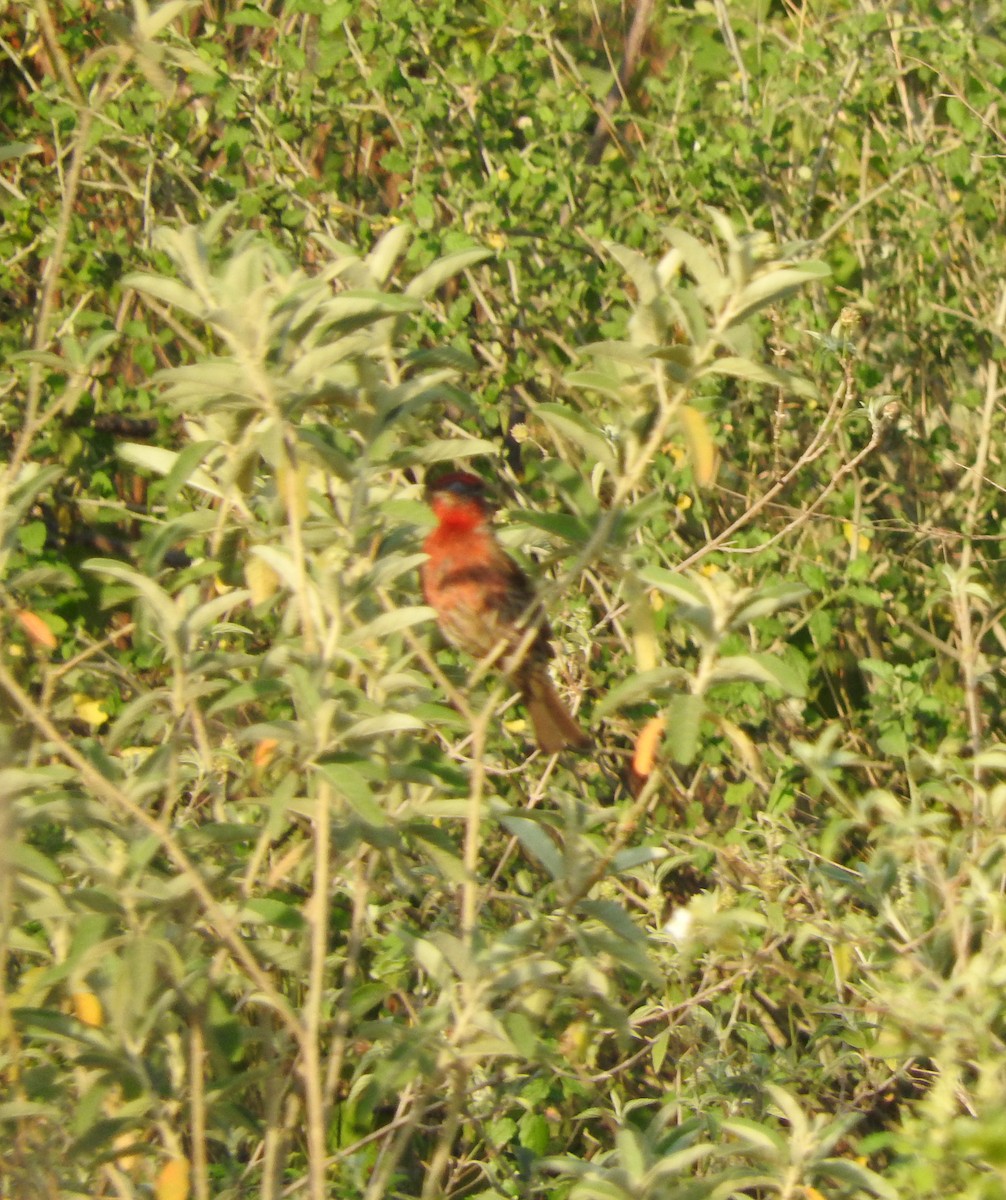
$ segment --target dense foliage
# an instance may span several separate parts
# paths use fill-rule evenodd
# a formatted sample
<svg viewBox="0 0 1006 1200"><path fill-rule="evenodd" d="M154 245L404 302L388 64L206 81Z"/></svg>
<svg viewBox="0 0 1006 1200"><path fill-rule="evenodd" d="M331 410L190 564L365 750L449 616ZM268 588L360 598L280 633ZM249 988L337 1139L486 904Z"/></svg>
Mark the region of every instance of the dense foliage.
<svg viewBox="0 0 1006 1200"><path fill-rule="evenodd" d="M764 0L669 5L391 0L169 0L159 7L8 2L0 7L3 220L0 364L0 1196L25 1197L528 1197L623 1200L779 1197L1006 1197L1006 747L1001 744L1002 333L1006 325L1002 5ZM555 679L596 739L593 753L543 758L506 686L444 645L418 592L426 477L447 461L479 471L497 485L501 540L539 578L560 646Z"/></svg>

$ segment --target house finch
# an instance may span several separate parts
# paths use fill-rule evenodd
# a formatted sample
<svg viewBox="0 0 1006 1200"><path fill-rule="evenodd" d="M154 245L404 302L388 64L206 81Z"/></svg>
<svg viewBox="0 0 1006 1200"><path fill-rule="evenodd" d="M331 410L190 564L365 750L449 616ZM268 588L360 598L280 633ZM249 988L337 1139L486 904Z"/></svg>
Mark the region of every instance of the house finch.
<svg viewBox="0 0 1006 1200"><path fill-rule="evenodd" d="M583 748L591 742L557 695L546 665L553 654L550 627L527 576L499 545L488 522L493 510L486 498L483 480L469 473L453 472L430 484L425 495L439 522L423 543L428 557L421 570L424 598L436 611L440 627L450 642L479 659L499 655L502 669L518 688L533 724L538 745L546 753L553 754L569 746Z"/></svg>

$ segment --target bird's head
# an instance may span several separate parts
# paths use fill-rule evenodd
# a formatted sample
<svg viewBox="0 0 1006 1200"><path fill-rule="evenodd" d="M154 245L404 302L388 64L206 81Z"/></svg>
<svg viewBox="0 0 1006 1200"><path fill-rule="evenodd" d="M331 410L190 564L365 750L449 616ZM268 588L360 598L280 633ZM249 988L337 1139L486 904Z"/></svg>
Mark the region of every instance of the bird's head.
<svg viewBox="0 0 1006 1200"><path fill-rule="evenodd" d="M495 506L488 500L485 481L470 472L455 471L439 476L426 486L425 499L439 518L443 519L452 513L477 512L483 517L491 514Z"/></svg>

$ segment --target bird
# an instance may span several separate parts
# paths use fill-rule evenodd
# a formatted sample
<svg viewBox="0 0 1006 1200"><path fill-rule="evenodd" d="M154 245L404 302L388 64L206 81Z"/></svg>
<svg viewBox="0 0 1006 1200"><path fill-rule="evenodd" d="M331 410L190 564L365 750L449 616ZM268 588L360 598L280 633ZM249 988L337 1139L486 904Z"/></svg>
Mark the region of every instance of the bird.
<svg viewBox="0 0 1006 1200"><path fill-rule="evenodd" d="M427 557L421 568L422 591L427 604L435 610L440 628L449 642L480 660L495 657L503 673L516 685L529 715L540 750L553 755L567 748L584 749L592 738L579 725L557 693L547 665L554 654L551 628L528 575L501 547L490 524L494 506L488 501L485 480L468 472L454 470L430 482L425 497L438 521L422 545Z"/></svg>

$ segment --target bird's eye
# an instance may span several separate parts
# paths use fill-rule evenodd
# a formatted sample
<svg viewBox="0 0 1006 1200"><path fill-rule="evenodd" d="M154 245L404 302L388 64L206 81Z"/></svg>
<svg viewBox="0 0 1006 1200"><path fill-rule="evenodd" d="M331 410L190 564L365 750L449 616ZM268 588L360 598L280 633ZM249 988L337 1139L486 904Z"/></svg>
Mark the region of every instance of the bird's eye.
<svg viewBox="0 0 1006 1200"><path fill-rule="evenodd" d="M481 482L472 479L461 478L452 479L440 486L446 490L458 496L469 497L480 496L484 490Z"/></svg>

